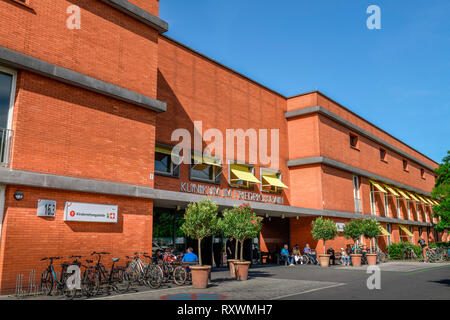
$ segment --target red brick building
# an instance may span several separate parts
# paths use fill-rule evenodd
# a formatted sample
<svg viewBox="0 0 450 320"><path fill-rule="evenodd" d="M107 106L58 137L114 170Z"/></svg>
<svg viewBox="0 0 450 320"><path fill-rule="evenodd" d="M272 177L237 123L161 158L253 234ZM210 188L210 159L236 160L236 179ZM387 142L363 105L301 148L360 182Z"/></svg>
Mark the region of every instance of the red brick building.
<svg viewBox="0 0 450 320"><path fill-rule="evenodd" d="M329 217L343 224L349 219L374 216L390 234L379 238L381 248L389 242L416 241L420 235L429 240L447 240L447 233L434 233L430 192L434 184L435 162L319 92L312 92L293 97L285 97L163 35L169 24L158 18L158 0L44 0L0 0L0 129L1 137L0 200L0 294L14 290L17 273L27 274L32 269L40 270L46 265L39 260L46 256L88 255L94 250L105 250L120 258L135 251L150 251L152 246L155 212L169 212L179 217L187 203L205 198L205 192L224 209L247 201L265 220L260 239L261 251L272 251L283 243L320 246L310 235L310 223L317 216ZM274 170L260 163L250 164L245 159L206 157L197 165L171 163L167 154L176 143L171 139L172 131L182 128L195 135L193 124L201 120L203 135L208 129L279 130L279 167ZM105 205L101 210L117 207L117 215L109 222L70 218L68 209L72 203ZM74 6L79 9L81 28L68 28L67 21L74 12ZM38 200L56 206L38 217ZM350 242L340 236L329 244L338 247ZM193 154L201 152L207 141L203 141L199 151L192 143ZM255 147L246 141L246 151Z"/></svg>

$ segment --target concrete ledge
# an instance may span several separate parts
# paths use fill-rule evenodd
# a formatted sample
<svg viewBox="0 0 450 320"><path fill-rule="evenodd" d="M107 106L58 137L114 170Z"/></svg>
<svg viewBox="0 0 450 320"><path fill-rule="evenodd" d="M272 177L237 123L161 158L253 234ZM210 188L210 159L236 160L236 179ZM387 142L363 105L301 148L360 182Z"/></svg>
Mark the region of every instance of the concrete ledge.
<svg viewBox="0 0 450 320"><path fill-rule="evenodd" d="M167 107L166 103L157 100L129 90L117 86L79 73L35 58L0 46L0 63L16 68L26 70L35 73L78 87L117 99L129 103L143 107L156 112L165 112Z"/></svg>
<svg viewBox="0 0 450 320"><path fill-rule="evenodd" d="M125 0L100 0L103 2L118 10L127 15L157 30L161 34L168 31L168 23L148 12L129 2Z"/></svg>
<svg viewBox="0 0 450 320"><path fill-rule="evenodd" d="M287 162L287 166L290 167L300 166L312 164L323 164L340 169L363 176L384 182L398 187L404 189L431 197L431 194L422 190L408 186L404 184L398 182L381 176L361 169L356 168L335 160L324 157L313 157L309 158L303 158L299 159L291 160Z"/></svg>
<svg viewBox="0 0 450 320"><path fill-rule="evenodd" d="M175 208L178 205L185 206L189 203L199 201L208 197L202 195L155 189L147 187L126 184L70 177L32 172L4 169L0 169L0 184L18 185L36 187L102 194L120 196L153 199L156 206ZM398 223L407 225L432 226L432 224L421 222L388 218L348 212L297 207L285 205L280 205L216 197L209 197L218 204L221 209L237 206L245 202L250 203L253 209L259 214L280 217L284 214L286 218L301 216L322 216L353 219L358 218L374 218L382 222Z"/></svg>
<svg viewBox="0 0 450 320"><path fill-rule="evenodd" d="M312 107L306 108L290 111L285 113L285 118L288 119L299 116L306 115L314 113L318 113L323 115L360 134L395 152L404 157L411 160L432 171L436 169L427 164L412 156L392 145L388 143L374 135L362 129L350 122L342 118L321 106L314 106Z"/></svg>

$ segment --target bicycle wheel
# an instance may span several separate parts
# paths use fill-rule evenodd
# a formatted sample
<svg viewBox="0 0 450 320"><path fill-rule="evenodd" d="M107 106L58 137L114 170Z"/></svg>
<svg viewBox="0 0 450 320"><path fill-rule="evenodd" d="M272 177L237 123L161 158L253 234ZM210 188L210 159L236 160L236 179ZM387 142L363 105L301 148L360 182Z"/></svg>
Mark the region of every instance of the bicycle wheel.
<svg viewBox="0 0 450 320"><path fill-rule="evenodd" d="M41 275L41 279L40 288L44 295L51 295L53 288L53 277L51 273L47 270L45 270Z"/></svg>
<svg viewBox="0 0 450 320"><path fill-rule="evenodd" d="M76 295L77 289L73 288L74 289L70 289L67 285L67 281L71 274L66 273L63 277L62 282L60 285L62 293L67 300L73 300Z"/></svg>
<svg viewBox="0 0 450 320"><path fill-rule="evenodd" d="M123 269L119 269L114 271L113 279L115 288L118 293L124 293L129 291L131 284L131 280L129 275L127 271Z"/></svg>
<svg viewBox="0 0 450 320"><path fill-rule="evenodd" d="M96 296L94 295L98 294L99 288L99 283L97 273L93 270L86 269L82 279L81 287L82 289L82 293L87 297Z"/></svg>
<svg viewBox="0 0 450 320"><path fill-rule="evenodd" d="M163 277L163 272L160 266L152 264L148 266L145 279L146 279L145 284L150 287L155 289L160 287L162 284L164 276Z"/></svg>
<svg viewBox="0 0 450 320"><path fill-rule="evenodd" d="M187 273L186 269L181 266L178 266L174 269L173 274L173 280L176 285L181 286L185 284L187 277Z"/></svg>

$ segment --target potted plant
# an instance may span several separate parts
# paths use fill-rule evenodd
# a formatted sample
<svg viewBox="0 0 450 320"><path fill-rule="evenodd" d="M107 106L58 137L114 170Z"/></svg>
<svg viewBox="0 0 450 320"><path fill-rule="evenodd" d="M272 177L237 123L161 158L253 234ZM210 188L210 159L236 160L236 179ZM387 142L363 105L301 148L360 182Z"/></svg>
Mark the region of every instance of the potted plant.
<svg viewBox="0 0 450 320"><path fill-rule="evenodd" d="M222 222L222 226L223 230L227 230L240 244L240 260L234 262L235 268L235 275L238 280L247 280L250 261L244 261L243 252L244 242L248 239L254 238L258 236L262 226L262 218L256 216L249 204L244 204L239 207L234 207L233 209L224 211L224 216Z"/></svg>
<svg viewBox="0 0 450 320"><path fill-rule="evenodd" d="M363 234L363 220L359 219L354 219L356 220L352 220L346 224L345 224L343 232L346 239L352 239L355 244L355 253L351 254L352 266L357 267L361 266L361 262L362 254L358 251L358 246L356 245L358 240Z"/></svg>
<svg viewBox="0 0 450 320"><path fill-rule="evenodd" d="M320 217L312 222L312 235L314 239L319 240L323 240L323 249L324 247L323 254L319 254L319 260L322 267L328 267L330 260L330 255L326 254L326 246L325 244L326 240L331 240L335 238L338 232L335 222L329 219L323 219L323 217Z"/></svg>
<svg viewBox="0 0 450 320"><path fill-rule="evenodd" d="M224 212L223 219L220 220L220 229L225 237L230 238L234 237L235 231L234 233L235 226L237 222L236 219L237 216L234 210L225 210ZM230 276L234 278L236 277L235 268L235 262L240 261L236 258L238 258L238 245L239 241L235 238L236 245L234 253L234 257L226 258L230 269Z"/></svg>
<svg viewBox="0 0 450 320"><path fill-rule="evenodd" d="M187 208L184 217L184 222L181 228L182 232L187 236L193 239L197 239L198 241L199 265L191 267L193 287L199 289L207 288L211 266L203 266L202 262L201 245L202 239L213 235L218 229L220 220L218 217L218 206L209 199L195 203L190 203Z"/></svg>
<svg viewBox="0 0 450 320"><path fill-rule="evenodd" d="M372 246L372 239L376 239L380 234L380 225L378 221L368 218L370 219L365 219L362 224L363 226L363 232L364 236L370 240L370 253L366 254L368 265L376 265L377 261L377 254L373 253Z"/></svg>

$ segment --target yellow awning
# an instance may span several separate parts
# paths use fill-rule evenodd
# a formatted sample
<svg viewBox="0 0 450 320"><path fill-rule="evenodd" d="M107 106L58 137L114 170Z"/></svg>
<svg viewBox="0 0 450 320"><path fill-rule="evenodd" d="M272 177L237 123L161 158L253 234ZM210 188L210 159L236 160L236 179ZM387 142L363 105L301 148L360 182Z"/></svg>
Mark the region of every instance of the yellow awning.
<svg viewBox="0 0 450 320"><path fill-rule="evenodd" d="M212 157L204 156L197 154L193 154L192 157L198 165L203 164L215 166L221 167L221 165L216 159Z"/></svg>
<svg viewBox="0 0 450 320"><path fill-rule="evenodd" d="M155 152L162 153L162 154L171 155L172 151L170 148L157 146L155 148Z"/></svg>
<svg viewBox="0 0 450 320"><path fill-rule="evenodd" d="M431 201L432 200L427 197L424 197L425 200L428 204L433 205L433 202Z"/></svg>
<svg viewBox="0 0 450 320"><path fill-rule="evenodd" d="M415 195L420 199L421 202L426 203L427 203L425 199L421 196L418 194Z"/></svg>
<svg viewBox="0 0 450 320"><path fill-rule="evenodd" d="M391 235L384 227L380 225L380 230L382 234L382 235L387 236L391 236Z"/></svg>
<svg viewBox="0 0 450 320"><path fill-rule="evenodd" d="M398 226L410 237L413 237L414 236L405 226L401 225Z"/></svg>
<svg viewBox="0 0 450 320"><path fill-rule="evenodd" d="M380 191L384 193L389 193L383 189L380 184L379 184L373 180L369 180L372 184L375 187Z"/></svg>
<svg viewBox="0 0 450 320"><path fill-rule="evenodd" d="M273 175L263 175L263 179L272 186L276 187L285 188L287 189L288 188L277 176Z"/></svg>
<svg viewBox="0 0 450 320"><path fill-rule="evenodd" d="M416 201L419 202L421 201L411 192L407 191L411 198Z"/></svg>
<svg viewBox="0 0 450 320"><path fill-rule="evenodd" d="M262 183L250 172L249 172L248 168L244 166L234 165L232 163L231 168L231 172L240 180L241 180L253 183Z"/></svg>
<svg viewBox="0 0 450 320"><path fill-rule="evenodd" d="M439 205L439 202L438 201L433 199L433 202L436 204L434 205Z"/></svg>
<svg viewBox="0 0 450 320"><path fill-rule="evenodd" d="M395 188L405 199L410 200L410 198L407 194L407 193L398 188Z"/></svg>
<svg viewBox="0 0 450 320"><path fill-rule="evenodd" d="M384 187L394 195L400 197L400 195L396 192L394 188L389 186L390 185L384 184Z"/></svg>

